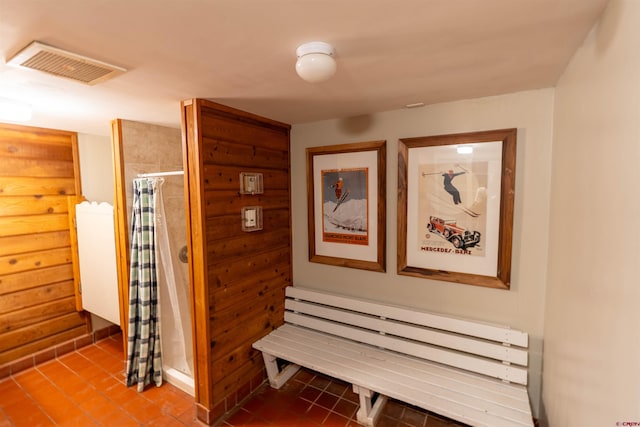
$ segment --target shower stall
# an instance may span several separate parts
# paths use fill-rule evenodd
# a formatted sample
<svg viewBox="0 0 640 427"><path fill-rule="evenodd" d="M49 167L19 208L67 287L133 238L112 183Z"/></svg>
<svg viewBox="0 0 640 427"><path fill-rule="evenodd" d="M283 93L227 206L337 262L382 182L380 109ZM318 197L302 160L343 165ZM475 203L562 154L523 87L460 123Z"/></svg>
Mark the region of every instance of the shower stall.
<svg viewBox="0 0 640 427"><path fill-rule="evenodd" d="M182 172L182 145L180 129L176 129L125 120L117 120L112 123L116 177L116 205L122 206L116 219L117 245L121 253L119 269L121 274L130 267L122 261L124 250L129 251L129 242L124 239L124 233L131 239L131 226L134 179L146 179L155 189L156 200L155 209L155 245L158 297L158 311L162 360L162 376L164 380L194 396L194 364L192 335L193 331L188 267L186 249L186 217L184 191L184 178ZM127 309L129 305L128 281L120 280L121 307Z"/></svg>

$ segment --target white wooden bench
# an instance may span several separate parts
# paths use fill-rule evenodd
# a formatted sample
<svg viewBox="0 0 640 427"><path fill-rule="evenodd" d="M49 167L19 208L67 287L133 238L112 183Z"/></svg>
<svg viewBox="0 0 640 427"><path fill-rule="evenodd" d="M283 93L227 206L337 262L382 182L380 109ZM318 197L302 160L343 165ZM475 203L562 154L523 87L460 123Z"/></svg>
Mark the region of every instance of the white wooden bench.
<svg viewBox="0 0 640 427"><path fill-rule="evenodd" d="M440 315L418 310L297 287L287 287L285 306L285 324L252 345L263 354L270 385L279 389L301 366L350 383L359 397L358 422L366 426L374 426L388 397L393 398L473 426L534 426L526 387L527 381L528 335L510 328ZM290 362L281 368L277 360Z"/></svg>

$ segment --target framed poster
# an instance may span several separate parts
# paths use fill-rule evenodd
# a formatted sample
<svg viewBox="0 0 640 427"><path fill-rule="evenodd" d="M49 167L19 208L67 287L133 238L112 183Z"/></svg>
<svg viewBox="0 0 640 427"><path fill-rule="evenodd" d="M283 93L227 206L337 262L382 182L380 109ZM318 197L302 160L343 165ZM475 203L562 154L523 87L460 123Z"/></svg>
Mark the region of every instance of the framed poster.
<svg viewBox="0 0 640 427"><path fill-rule="evenodd" d="M385 224L386 218L386 140L359 143L307 148L308 233L309 237L309 260L313 262L383 272L386 268L385 256L386 234Z"/></svg>
<svg viewBox="0 0 640 427"><path fill-rule="evenodd" d="M517 128L458 134L400 139L398 151L398 274L504 289L509 289L510 282Z"/></svg>

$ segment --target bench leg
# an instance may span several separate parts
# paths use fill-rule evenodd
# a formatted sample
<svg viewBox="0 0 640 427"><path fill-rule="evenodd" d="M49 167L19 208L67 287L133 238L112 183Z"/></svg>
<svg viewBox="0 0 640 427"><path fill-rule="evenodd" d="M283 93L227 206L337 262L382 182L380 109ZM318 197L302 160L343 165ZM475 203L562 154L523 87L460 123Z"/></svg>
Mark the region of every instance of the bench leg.
<svg viewBox="0 0 640 427"><path fill-rule="evenodd" d="M263 357L270 385L274 388L277 389L281 388L300 368L298 365L291 363L286 366L281 371L278 367L276 357L263 352Z"/></svg>
<svg viewBox="0 0 640 427"><path fill-rule="evenodd" d="M373 392L366 388L358 386L354 384L353 387L353 391L359 395L360 406L356 414L358 423L368 427L374 427L381 413L383 408L387 401L387 397ZM376 395L378 396L372 406L372 399Z"/></svg>

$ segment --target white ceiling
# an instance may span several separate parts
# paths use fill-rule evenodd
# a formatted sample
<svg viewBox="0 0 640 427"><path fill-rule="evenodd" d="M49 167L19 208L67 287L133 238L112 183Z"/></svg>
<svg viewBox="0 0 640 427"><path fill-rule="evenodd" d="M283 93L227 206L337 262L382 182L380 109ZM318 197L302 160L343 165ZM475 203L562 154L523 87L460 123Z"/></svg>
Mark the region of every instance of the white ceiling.
<svg viewBox="0 0 640 427"><path fill-rule="evenodd" d="M607 0L0 0L0 56L5 60L34 40L127 68L128 72L104 83L89 86L33 71L13 68L0 61L0 96L30 103L35 111L28 125L70 130L108 136L110 119L119 118L180 127L179 100L197 97L205 98L291 124L358 115L401 108L407 104L421 102L428 104L554 86L562 71L606 5ZM314 40L329 42L335 47L338 71L330 81L313 85L299 79L294 70L296 46Z"/></svg>

